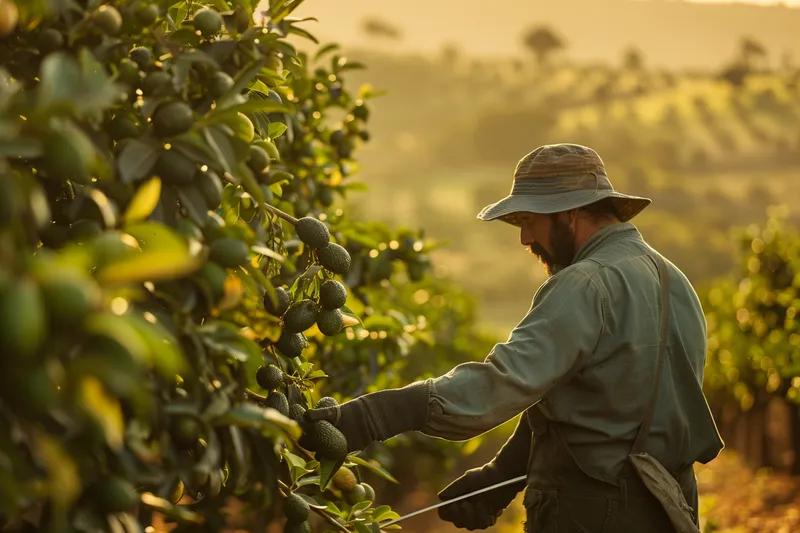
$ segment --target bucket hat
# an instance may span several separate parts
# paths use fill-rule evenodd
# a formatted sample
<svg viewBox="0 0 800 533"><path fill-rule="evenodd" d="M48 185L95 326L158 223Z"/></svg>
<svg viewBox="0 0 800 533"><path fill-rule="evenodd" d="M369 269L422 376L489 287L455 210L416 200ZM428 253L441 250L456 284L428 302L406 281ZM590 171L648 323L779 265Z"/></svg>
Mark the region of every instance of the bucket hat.
<svg viewBox="0 0 800 533"><path fill-rule="evenodd" d="M500 219L513 225L519 225L508 216L516 212L528 212L542 214L549 214L578 208L610 197L620 221L628 221L650 204L652 199L624 194L614 189L606 173L604 162L593 149L577 144L559 143L540 146L523 157L518 163L514 171L512 188L509 195L481 210L476 218L486 221Z"/></svg>

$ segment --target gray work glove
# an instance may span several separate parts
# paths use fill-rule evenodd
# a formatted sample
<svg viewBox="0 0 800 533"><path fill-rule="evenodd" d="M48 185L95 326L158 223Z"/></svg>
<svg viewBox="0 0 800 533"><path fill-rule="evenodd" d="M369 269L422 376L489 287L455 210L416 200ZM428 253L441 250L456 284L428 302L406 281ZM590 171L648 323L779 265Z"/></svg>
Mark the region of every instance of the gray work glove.
<svg viewBox="0 0 800 533"><path fill-rule="evenodd" d="M348 452L362 450L375 441L382 441L404 432L422 429L427 421L429 409L429 401L431 385L429 380L412 384L402 388L385 390L367 394L334 407L307 410L304 416L307 421L312 422L325 420L331 423L344 434L348 444Z"/></svg>
<svg viewBox="0 0 800 533"><path fill-rule="evenodd" d="M482 467L469 470L438 493L440 501L445 501L525 474L532 440L532 434L524 415L520 420L514 433L504 445L492 461ZM456 527L471 530L485 529L494 525L502 513L526 485L526 481L522 481L496 489L438 508L439 519L453 523Z"/></svg>

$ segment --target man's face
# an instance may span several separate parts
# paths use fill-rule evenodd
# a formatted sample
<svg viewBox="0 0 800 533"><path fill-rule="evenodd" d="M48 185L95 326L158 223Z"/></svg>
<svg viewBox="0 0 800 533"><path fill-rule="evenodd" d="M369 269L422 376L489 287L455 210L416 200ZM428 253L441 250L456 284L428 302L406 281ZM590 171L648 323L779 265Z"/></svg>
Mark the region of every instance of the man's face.
<svg viewBox="0 0 800 533"><path fill-rule="evenodd" d="M575 254L574 241L574 232L570 227L568 215L564 213L559 213L555 215L546 215L530 213L517 213L512 216L521 227L520 236L521 244L529 248L530 252L538 258L544 266L548 275L551 276L571 264Z"/></svg>

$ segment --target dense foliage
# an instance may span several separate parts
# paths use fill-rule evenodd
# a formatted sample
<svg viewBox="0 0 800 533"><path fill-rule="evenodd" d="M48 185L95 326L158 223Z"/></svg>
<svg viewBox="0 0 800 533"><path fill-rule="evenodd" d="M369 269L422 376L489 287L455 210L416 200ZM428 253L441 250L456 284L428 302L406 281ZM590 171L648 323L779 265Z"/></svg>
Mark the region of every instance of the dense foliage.
<svg viewBox="0 0 800 533"><path fill-rule="evenodd" d="M736 400L743 410L748 410L757 402L763 405L773 394L800 403L800 327L797 320L797 313L800 306L800 236L795 229L785 223L788 208L772 208L765 226L753 225L738 234L741 245L741 263L738 274L719 281L704 294L704 306L706 310L709 332L709 357L707 367L706 386L712 395L724 394Z"/></svg>
<svg viewBox="0 0 800 533"><path fill-rule="evenodd" d="M178 524L178 531L220 531L226 522L225 507L234 499L240 503L238 523L257 515L262 524L287 517L286 530L376 531L376 523L396 516L388 506L374 506L375 492L362 478L363 473L395 480L373 460L341 454L341 435L333 428L303 423L301 412L320 401L331 402L442 370L490 345L490 338L470 329L475 307L468 296L426 275L432 243L421 232L348 218L341 199L363 185L352 181L355 151L368 137L370 87L351 91L343 77L358 65L337 54L335 43L318 47L313 55L295 49L291 37L317 42L290 13L301 1L272 0L265 14L256 13L256 1L0 1L0 181L0 526L19 527L24 517L44 531L141 531L156 513Z"/></svg>

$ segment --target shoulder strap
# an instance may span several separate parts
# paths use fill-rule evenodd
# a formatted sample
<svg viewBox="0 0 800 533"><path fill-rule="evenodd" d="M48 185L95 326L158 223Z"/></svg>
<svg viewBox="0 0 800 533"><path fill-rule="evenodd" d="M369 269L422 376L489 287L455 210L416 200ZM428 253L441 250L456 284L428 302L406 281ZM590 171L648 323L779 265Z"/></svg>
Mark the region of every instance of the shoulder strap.
<svg viewBox="0 0 800 533"><path fill-rule="evenodd" d="M669 291L667 267L661 256L655 254L654 258L659 276L661 292L660 305L660 323L659 346L656 369L656 373L650 398L644 418L638 432L632 448L631 454L637 454L643 451L651 428L654 416L664 358L668 342L669 312Z"/></svg>

